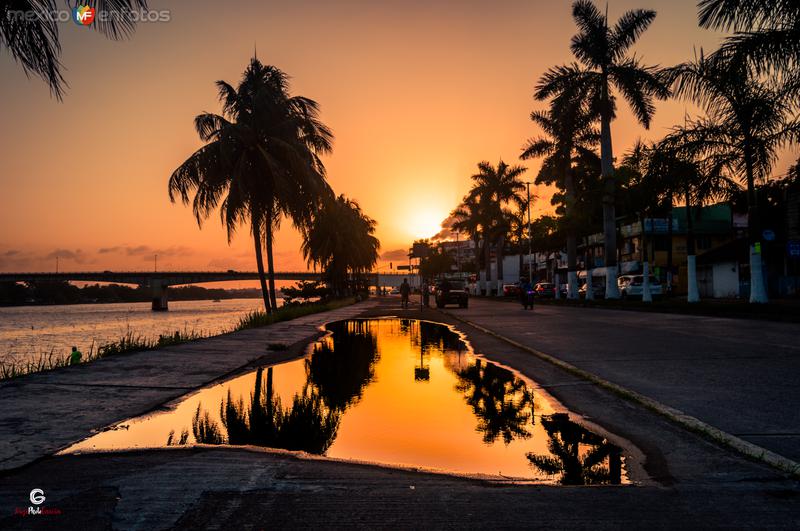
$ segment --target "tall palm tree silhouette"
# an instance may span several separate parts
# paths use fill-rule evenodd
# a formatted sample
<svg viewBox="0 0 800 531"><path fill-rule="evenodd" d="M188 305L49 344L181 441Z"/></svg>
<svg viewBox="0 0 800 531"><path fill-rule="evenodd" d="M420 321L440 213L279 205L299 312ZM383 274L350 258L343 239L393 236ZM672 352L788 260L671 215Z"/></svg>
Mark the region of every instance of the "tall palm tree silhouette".
<svg viewBox="0 0 800 531"><path fill-rule="evenodd" d="M321 208L313 215L313 220L302 244L302 252L308 263L322 268L335 293L340 296L349 291L348 280L356 280L357 276L370 270L377 262L381 242L374 236L377 222L364 213L357 202L341 195L335 198L324 201Z"/></svg>
<svg viewBox="0 0 800 531"><path fill-rule="evenodd" d="M195 119L195 129L205 144L177 168L170 177L168 188L170 199L174 202L179 198L187 206L193 193L192 207L199 226L218 207L230 241L239 225L249 223L254 242L255 254L266 311L270 312L277 307L272 254L273 232L283 216L287 216L303 231L309 226L312 213L321 202L333 194L325 180L325 169L318 155L330 152L332 144L332 133L318 118L318 104L308 98L290 95L287 75L278 68L263 64L254 56L236 88L223 81L216 82L223 114L201 113ZM266 286L262 250L266 244L270 288Z"/></svg>
<svg viewBox="0 0 800 531"><path fill-rule="evenodd" d="M616 115L616 99L612 91L613 87L626 99L638 121L647 129L655 110L653 99L666 99L670 92L657 67L642 65L638 58L628 55L629 50L655 18L657 12L650 10L632 10L624 13L613 27L609 27L608 18L589 0L577 0L572 5L572 14L579 31L571 40L571 50L581 65L574 63L549 69L538 82L535 97L540 100L553 98L557 105L584 97L589 107L600 119L601 172L604 181L603 216L606 275L606 298L619 298L617 279L615 192L611 123Z"/></svg>
<svg viewBox="0 0 800 531"><path fill-rule="evenodd" d="M555 100L547 111L535 111L531 113L531 120L542 129L545 136L529 139L523 149L522 160L544 157L542 167L536 179L537 184L554 184L564 191L563 204L567 236L568 276L568 298L578 299L577 258L576 196L575 173L572 168L574 160L579 156L591 153L594 146L599 140L599 134L593 126L594 118L584 102L579 98L575 101Z"/></svg>
<svg viewBox="0 0 800 531"><path fill-rule="evenodd" d="M747 191L748 207L748 235L750 246L750 303L766 303L768 299L762 268L761 243L762 238L756 195L756 181L770 178L772 168L782 147L800 138L800 121L795 114L794 108L798 100L798 89L791 83L780 84L767 82L742 63L722 55L703 56L702 51L700 57L670 69L669 74L676 94L697 104L705 110L705 116L675 130L674 137L679 139L683 150L692 156L711 159L711 165L727 170L731 176L744 183Z"/></svg>
<svg viewBox="0 0 800 531"><path fill-rule="evenodd" d="M478 172L471 176L472 186L467 195L479 205L480 217L482 228L482 237L484 241L484 256L486 272L487 290L487 295L492 294L492 289L490 285L491 273L491 261L490 244L495 244L496 248L497 278L498 283L496 294L502 295L502 286L498 284L503 278L503 249L510 224L506 211L506 207L511 204L520 204L522 200L520 193L526 188L519 177L527 170L521 166L511 166L501 160L494 166L487 161L483 161L478 164Z"/></svg>

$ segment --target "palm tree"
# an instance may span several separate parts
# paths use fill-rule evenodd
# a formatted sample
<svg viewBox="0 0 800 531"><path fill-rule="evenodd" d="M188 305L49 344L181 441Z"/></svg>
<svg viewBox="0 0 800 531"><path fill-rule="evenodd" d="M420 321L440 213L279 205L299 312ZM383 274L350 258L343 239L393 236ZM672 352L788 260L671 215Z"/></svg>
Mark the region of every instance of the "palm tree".
<svg viewBox="0 0 800 531"><path fill-rule="evenodd" d="M649 27L657 14L651 10L631 10L622 15L613 28L609 27L607 16L602 14L590 0L576 0L572 6L572 14L580 32L572 38L571 50L582 66L574 63L549 69L539 81L535 95L540 100L551 98L565 102L574 101L576 96L586 98L589 109L599 117L601 125L600 135L602 176L604 181L603 216L606 275L606 298L619 298L616 279L617 267L615 196L611 124L616 114L616 100L611 88L616 88L629 104L639 122L647 129L655 111L653 100L668 98L669 91L656 67L642 65L639 58L626 56L628 51L642 33Z"/></svg>
<svg viewBox="0 0 800 531"><path fill-rule="evenodd" d="M54 14L58 6L55 0L18 0L0 2L0 47L7 48L12 57L23 69L26 75L32 74L41 78L48 83L52 95L61 100L64 94L66 82L61 72L62 66L60 62L61 48L58 28L59 22ZM131 13L147 9L147 0L90 0L79 4L96 8L98 12L114 15L95 18L90 27L100 32L110 39L119 40L130 36L135 30L135 19ZM76 6L80 2L63 2L67 9Z"/></svg>
<svg viewBox="0 0 800 531"><path fill-rule="evenodd" d="M500 160L497 166L493 166L487 161L483 161L478 164L478 172L471 177L473 184L468 194L479 205L483 215L482 235L484 242L484 256L486 269L487 287L487 295L491 293L490 283L491 256L489 249L490 242L496 244L497 252L497 295L502 295L503 261L503 248L509 227L504 207L512 203L521 204L522 200L520 194L525 188L525 184L518 178L528 169L521 166L511 166Z"/></svg>
<svg viewBox="0 0 800 531"><path fill-rule="evenodd" d="M663 201L668 195L665 184L664 174L659 171L650 171L650 162L654 154L654 146L638 140L630 151L625 155L622 166L618 170L618 176L622 176L625 181L625 192L623 196L626 201L626 210L635 212L641 228L640 239L640 259L642 266L642 302L652 302L649 278L649 261L647 253L647 237L646 218L662 205Z"/></svg>
<svg viewBox="0 0 800 531"><path fill-rule="evenodd" d="M268 313L277 307L272 258L272 234L282 216L289 216L301 230L307 228L313 207L331 194L324 177L326 171L318 155L331 151L332 133L318 120L318 106L314 101L299 96L289 97L287 76L276 67L261 64L257 58L253 58L245 71L237 89L222 80L217 82L223 114L202 113L195 118L195 127L202 141L207 142L174 171L169 181L169 196L174 203L179 196L184 204L190 203L190 194L194 191L193 210L199 226L218 207L230 241L238 226L249 222L254 244L257 264L265 308ZM262 251L265 237L270 270L270 290L266 285Z"/></svg>
<svg viewBox="0 0 800 531"><path fill-rule="evenodd" d="M319 266L323 269L336 294L340 296L347 292L348 278L370 271L377 261L380 242L374 235L376 224L374 220L363 213L357 202L341 195L336 198L325 201L321 209L314 215L312 223L305 236L302 246L303 255L310 265Z"/></svg>
<svg viewBox="0 0 800 531"><path fill-rule="evenodd" d="M480 270L481 258L484 252L489 252L485 242L483 248L480 246L483 226L485 225L484 218L484 213L478 200L468 194L463 198L462 202L451 214L455 219L452 225L452 230L459 232L468 234L474 245L475 255L475 271L478 275ZM479 292L486 288L479 287Z"/></svg>
<svg viewBox="0 0 800 531"><path fill-rule="evenodd" d="M704 205L713 201L729 200L738 188L737 184L728 177L722 158L703 156L705 146L691 141L692 127L676 128L659 142L648 145L639 142L625 158L625 164L635 175L634 182L630 183L629 191L638 188L633 195L639 195L639 207L643 216L667 202L667 210L672 211L673 197L682 197L685 202L687 225L687 261L688 303L699 302L699 295L696 272L696 253L694 223ZM644 281L649 284L647 276ZM649 288L645 285L643 291Z"/></svg>
<svg viewBox="0 0 800 531"><path fill-rule="evenodd" d="M764 303L768 301L762 270L760 231L756 197L756 180L768 180L779 149L800 136L800 123L793 113L792 107L797 94L790 84L776 84L761 82L749 68L736 61L728 61L722 56L704 57L701 52L701 57L673 68L670 72L676 94L694 102L704 109L707 115L681 130L681 141L689 150L714 159L714 165L727 168L746 185L748 197L748 227L750 250L750 303Z"/></svg>
<svg viewBox="0 0 800 531"><path fill-rule="evenodd" d="M512 243L516 248L519 258L518 269L521 277L524 267L523 256L528 252L526 245L528 238L528 231L529 227L527 215L529 206L527 198L523 198L517 208L508 210L507 215L509 226L509 236ZM533 198L531 198L531 206L533 202Z"/></svg>
<svg viewBox="0 0 800 531"><path fill-rule="evenodd" d="M702 27L723 30L733 30L736 34L726 39L720 50L725 55L742 59L754 67L757 73L765 73L771 71L782 72L791 76L797 76L797 68L800 64L800 4L795 0L699 0L699 22Z"/></svg>
<svg viewBox="0 0 800 531"><path fill-rule="evenodd" d="M600 138L592 124L595 120L581 100L571 102L558 99L547 111L535 111L531 113L531 118L542 130L545 136L529 139L523 149L522 159L545 157L542 167L536 179L537 184L554 184L564 191L563 200L567 239L568 275L568 288L567 299L578 299L577 256L577 241L575 217L576 196L575 175L572 169L573 158L590 151Z"/></svg>

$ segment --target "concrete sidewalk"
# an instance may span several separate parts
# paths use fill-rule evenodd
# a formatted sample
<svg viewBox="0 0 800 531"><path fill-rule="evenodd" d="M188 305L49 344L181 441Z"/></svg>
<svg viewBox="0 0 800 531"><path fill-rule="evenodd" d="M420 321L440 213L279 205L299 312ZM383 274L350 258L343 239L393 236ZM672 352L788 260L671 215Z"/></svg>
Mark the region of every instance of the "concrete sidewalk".
<svg viewBox="0 0 800 531"><path fill-rule="evenodd" d="M374 305L375 301L367 301L330 311L314 314L260 328L241 331L152 351L138 352L109 357L88 364L60 369L0 382L0 471L19 467L57 451L90 435L94 430L143 413L232 372L264 356L285 357L286 353L268 351L268 343L281 343L290 345L313 338L324 323L356 316Z"/></svg>
<svg viewBox="0 0 800 531"><path fill-rule="evenodd" d="M800 460L800 328L794 324L680 315L541 305L527 313L516 303L473 298L467 310L447 309L448 313L555 357L609 381L682 411L735 436L796 461Z"/></svg>

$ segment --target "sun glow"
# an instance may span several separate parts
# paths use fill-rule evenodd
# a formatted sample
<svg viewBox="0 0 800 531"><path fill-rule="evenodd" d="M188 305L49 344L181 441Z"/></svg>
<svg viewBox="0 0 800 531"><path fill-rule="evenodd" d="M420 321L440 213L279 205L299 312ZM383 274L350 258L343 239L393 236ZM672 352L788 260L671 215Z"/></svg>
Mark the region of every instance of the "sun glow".
<svg viewBox="0 0 800 531"><path fill-rule="evenodd" d="M447 216L447 212L433 208L422 207L419 210L412 208L410 213L404 220L406 232L411 235L414 239L429 238L440 232L442 222Z"/></svg>

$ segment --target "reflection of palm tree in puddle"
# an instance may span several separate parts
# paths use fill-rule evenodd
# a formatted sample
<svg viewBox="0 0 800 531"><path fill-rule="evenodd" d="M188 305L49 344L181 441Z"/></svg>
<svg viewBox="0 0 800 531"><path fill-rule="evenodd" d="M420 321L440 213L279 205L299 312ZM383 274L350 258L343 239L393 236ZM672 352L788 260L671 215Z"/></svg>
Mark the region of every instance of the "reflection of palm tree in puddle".
<svg viewBox="0 0 800 531"><path fill-rule="evenodd" d="M531 435L526 426L533 417L533 395L527 388L525 382L518 378L510 371L496 365L476 360L473 365L456 372L459 382L455 388L465 394L466 400L479 420L478 430L482 432L484 442L492 443L500 436L506 445L516 438L527 438Z"/></svg>
<svg viewBox="0 0 800 531"><path fill-rule="evenodd" d="M334 441L342 412L360 398L366 385L374 378L373 366L378 357L377 342L365 321L352 321L345 323L338 323L331 328L333 335L315 345L310 360L306 360L306 380L301 391L295 395L290 408L284 408L279 397L273 394L273 368L267 368L266 384L263 383L263 368L257 370L254 389L250 396L250 404L246 406L243 399L233 400L230 390L220 406L221 427L199 404L192 421L193 434L197 443L214 444L253 445L299 450L320 454L325 452ZM170 433L167 444L187 444L189 432L184 429L178 442L174 441L174 433Z"/></svg>
<svg viewBox="0 0 800 531"><path fill-rule="evenodd" d="M542 418L541 422L549 437L548 448L551 455L537 455L530 452L527 457L535 468L548 475L560 475L559 483L570 485L621 484L621 459L620 450L602 437L590 432L581 426L569 420L568 414L560 413Z"/></svg>
<svg viewBox="0 0 800 531"><path fill-rule="evenodd" d="M334 440L339 423L341 413L325 407L318 391L306 384L301 392L294 396L291 408L286 409L282 406L280 398L274 395L272 383L272 368L267 368L267 385L262 388L262 369L258 368L256 376L255 388L251 396L250 408L245 408L243 399L233 400L229 390L227 398L222 401L220 408L222 426L212 419L207 411L203 410L200 403L192 421L193 434L197 443L212 444L253 445L304 451L319 454L324 453ZM173 433L166 444L185 444L188 439L182 435L177 443L172 443Z"/></svg>
<svg viewBox="0 0 800 531"><path fill-rule="evenodd" d="M374 378L374 365L379 357L376 337L372 332L368 321L357 320L330 325L329 329L333 334L314 345L311 359L306 362L307 379L316 387L328 408L343 411L361 398L364 389Z"/></svg>

